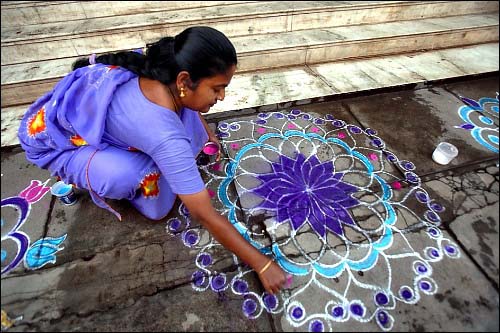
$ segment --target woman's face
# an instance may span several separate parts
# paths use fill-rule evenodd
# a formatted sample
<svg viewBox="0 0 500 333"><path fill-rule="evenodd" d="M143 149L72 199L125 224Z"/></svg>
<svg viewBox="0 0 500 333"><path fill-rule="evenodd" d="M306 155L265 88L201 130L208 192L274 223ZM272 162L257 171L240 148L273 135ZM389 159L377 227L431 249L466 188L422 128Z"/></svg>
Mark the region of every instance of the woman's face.
<svg viewBox="0 0 500 333"><path fill-rule="evenodd" d="M193 110L203 113L209 112L210 108L217 103L218 99L222 101L225 97L225 89L229 84L236 70L236 66L234 65L229 68L227 72L223 74L218 74L208 78L204 78L200 80L197 87L193 90L185 89L185 97L182 99L183 105Z"/></svg>

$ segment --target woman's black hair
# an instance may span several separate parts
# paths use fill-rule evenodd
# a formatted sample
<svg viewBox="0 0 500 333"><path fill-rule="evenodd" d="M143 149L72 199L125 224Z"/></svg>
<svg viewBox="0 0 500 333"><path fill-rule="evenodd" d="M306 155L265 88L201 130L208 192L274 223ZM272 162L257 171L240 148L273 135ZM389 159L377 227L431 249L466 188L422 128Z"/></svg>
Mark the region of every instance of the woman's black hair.
<svg viewBox="0 0 500 333"><path fill-rule="evenodd" d="M96 57L94 62L110 65L116 65L127 69L140 76L156 80L167 85L175 81L180 71L187 71L190 75L191 80L195 86L200 79L210 77L217 74L223 74L233 65L237 65L237 57L235 48L228 38L218 30L208 27L201 26L188 28L175 37L165 37L151 44L147 44L147 50L144 55L134 51L127 51L104 54ZM89 65L89 58L81 58L73 63L73 70Z"/></svg>

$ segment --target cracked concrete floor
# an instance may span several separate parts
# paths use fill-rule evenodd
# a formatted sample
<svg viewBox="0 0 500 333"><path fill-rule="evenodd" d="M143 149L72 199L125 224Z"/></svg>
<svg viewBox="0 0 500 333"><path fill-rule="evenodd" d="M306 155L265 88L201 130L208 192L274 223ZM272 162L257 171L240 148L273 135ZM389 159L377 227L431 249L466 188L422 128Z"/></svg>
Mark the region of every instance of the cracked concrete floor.
<svg viewBox="0 0 500 333"><path fill-rule="evenodd" d="M120 224L107 212L94 206L86 192L78 190L79 202L72 207L63 206L48 195L31 194L27 205L20 202L20 192L31 185L40 189L55 183L48 173L29 164L19 148L2 151L2 309L11 321L9 331L297 331L325 329L335 331L498 331L498 156L472 137L470 131L456 127L464 122L457 112L464 104L458 96L465 96L478 101L484 97L494 97L498 87L498 76L437 85L420 89L390 92L268 111L266 115L234 117L214 124L223 133L226 156L222 163L203 166L200 170L218 210L225 215L264 252L282 255L276 259L294 276L292 285L276 298L265 295L253 271L217 243L180 205L163 221L153 222L141 217L127 202L112 200L113 205L125 218ZM344 215L337 215L341 229L329 218L334 214L307 215L308 223L292 225L294 214L288 220L278 216L277 198L255 189L265 183L274 184L273 177L292 183L307 170L315 170L317 179L330 180L321 172L329 170L328 161L334 161L332 171L344 173L331 182L344 197L333 197L320 192L334 206L341 202L353 220L354 224ZM445 139L459 147L460 155L447 166L436 165L430 158L435 145ZM295 161L288 174L279 168L280 155ZM293 151L299 151L309 159L300 162ZM324 235L318 216L330 227ZM378 255L373 263L367 260L376 250ZM267 200L270 206L264 210L257 207ZM300 119L293 118L293 110L300 110ZM27 240L25 246L15 242L15 238ZM344 201L354 197L356 206Z"/></svg>

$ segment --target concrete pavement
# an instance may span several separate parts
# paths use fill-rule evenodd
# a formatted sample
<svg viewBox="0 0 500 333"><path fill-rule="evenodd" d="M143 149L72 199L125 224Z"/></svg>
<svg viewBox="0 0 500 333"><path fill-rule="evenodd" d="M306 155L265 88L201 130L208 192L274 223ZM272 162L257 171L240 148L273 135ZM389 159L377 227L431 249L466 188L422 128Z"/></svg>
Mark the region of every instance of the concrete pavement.
<svg viewBox="0 0 500 333"><path fill-rule="evenodd" d="M271 254L293 277L292 285L276 297L265 294L254 272L217 243L179 204L166 219L156 222L145 219L125 201L108 201L123 216L122 223L106 211L95 206L86 192L78 189L79 201L73 206L62 206L47 190L56 180L26 161L20 148L2 149L2 312L2 330L18 331L382 331L499 331L498 263L499 259L498 82L498 74L360 96L345 96L328 102L272 108L258 114L235 116L215 123L226 148L224 161L199 167L215 206L261 251ZM458 147L459 155L445 167L430 158L439 141L447 141Z"/></svg>

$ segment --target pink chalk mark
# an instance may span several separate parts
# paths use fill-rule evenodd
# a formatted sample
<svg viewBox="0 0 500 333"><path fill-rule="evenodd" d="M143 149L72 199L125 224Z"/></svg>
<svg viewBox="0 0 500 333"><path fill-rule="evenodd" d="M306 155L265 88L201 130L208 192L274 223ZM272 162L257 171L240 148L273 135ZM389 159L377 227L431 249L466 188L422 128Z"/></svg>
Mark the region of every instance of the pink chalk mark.
<svg viewBox="0 0 500 333"><path fill-rule="evenodd" d="M287 125L288 129L294 129L297 127L293 124L290 123Z"/></svg>
<svg viewBox="0 0 500 333"><path fill-rule="evenodd" d="M215 193L216 194L213 190L209 189L207 189L207 191L209 195L211 198L215 197Z"/></svg>
<svg viewBox="0 0 500 333"><path fill-rule="evenodd" d="M50 187L44 186L47 185L48 181L44 183L38 180L31 180L31 184L29 186L19 193L19 197L25 198L30 204L32 204L42 199L42 197L52 188Z"/></svg>
<svg viewBox="0 0 500 333"><path fill-rule="evenodd" d="M257 132L260 134L262 134L266 132L266 129L261 127L257 129Z"/></svg>
<svg viewBox="0 0 500 333"><path fill-rule="evenodd" d="M231 149L234 149L235 150L239 148L239 144L235 143L231 143L233 144L230 144Z"/></svg>
<svg viewBox="0 0 500 333"><path fill-rule="evenodd" d="M346 136L346 134L342 132L341 132L337 134L337 137L341 139L345 138Z"/></svg>
<svg viewBox="0 0 500 333"><path fill-rule="evenodd" d="M393 189L398 190L402 188L402 186L400 182L396 181L391 184L391 185Z"/></svg>
<svg viewBox="0 0 500 333"><path fill-rule="evenodd" d="M371 160L374 161L378 160L378 156L374 153L371 153L368 155Z"/></svg>
<svg viewBox="0 0 500 333"><path fill-rule="evenodd" d="M315 133L319 132L319 129L317 127L313 127L312 129L311 127L311 131Z"/></svg>
<svg viewBox="0 0 500 333"><path fill-rule="evenodd" d="M288 288L292 285L293 281L293 276L290 274L289 273L286 277L286 282L284 286L284 288Z"/></svg>

